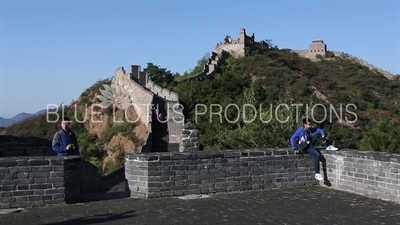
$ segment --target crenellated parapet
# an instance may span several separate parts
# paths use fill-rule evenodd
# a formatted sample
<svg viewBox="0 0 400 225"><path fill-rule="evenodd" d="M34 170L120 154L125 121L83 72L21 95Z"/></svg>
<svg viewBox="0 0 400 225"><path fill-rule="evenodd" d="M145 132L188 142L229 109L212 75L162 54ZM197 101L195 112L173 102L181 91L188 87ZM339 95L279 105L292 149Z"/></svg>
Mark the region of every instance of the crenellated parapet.
<svg viewBox="0 0 400 225"><path fill-rule="evenodd" d="M400 156L395 154L347 149L332 152L321 150L327 161L326 166L322 164L321 169L326 180L320 182L314 179L314 168L312 159L306 154L295 155L291 149L254 149L250 150L197 151L180 152L176 154L172 153L161 153L129 154L125 156L126 164L125 169L128 181L131 197L136 198L151 198L238 191L252 191L264 189L293 188L315 185L328 186L335 189L400 203L400 179L399 175L400 165ZM155 173L151 171L167 171L170 173ZM175 183L169 181L178 179L182 182ZM181 165L198 165L193 167ZM197 182L203 185L192 185ZM234 173L231 171L243 171Z"/></svg>
<svg viewBox="0 0 400 225"><path fill-rule="evenodd" d="M155 94L160 97L168 101L179 101L179 98L177 93L165 88L163 88L155 83L154 81L150 80L148 80L145 87L147 88Z"/></svg>

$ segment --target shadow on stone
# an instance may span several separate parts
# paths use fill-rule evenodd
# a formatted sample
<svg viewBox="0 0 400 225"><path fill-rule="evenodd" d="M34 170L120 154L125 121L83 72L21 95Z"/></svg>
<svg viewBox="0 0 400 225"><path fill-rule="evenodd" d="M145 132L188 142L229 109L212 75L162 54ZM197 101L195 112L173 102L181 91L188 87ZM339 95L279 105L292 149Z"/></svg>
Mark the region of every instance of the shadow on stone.
<svg viewBox="0 0 400 225"><path fill-rule="evenodd" d="M117 192L109 192L107 193L97 192L81 196L80 202L84 203L87 202L91 202L107 200L119 199L128 198L130 197L130 195L128 191L119 191Z"/></svg>
<svg viewBox="0 0 400 225"><path fill-rule="evenodd" d="M123 213L112 213L102 214L85 217L76 218L67 220L61 222L51 221L47 221L46 225L65 225L70 224L72 225L77 224L82 225L97 224L109 222L116 223L120 220L131 218L137 215L134 214L134 210L130 210ZM48 222L52 222L53 223L48 223Z"/></svg>
<svg viewBox="0 0 400 225"><path fill-rule="evenodd" d="M125 177L125 166L122 167L110 174L104 177L100 176L97 170L91 171L93 173L86 174L86 177L82 177L83 182L81 187L81 191L79 199L79 202L89 202L105 200L118 199L127 198L131 195L129 193L128 183ZM91 166L91 164L84 162L87 167Z"/></svg>

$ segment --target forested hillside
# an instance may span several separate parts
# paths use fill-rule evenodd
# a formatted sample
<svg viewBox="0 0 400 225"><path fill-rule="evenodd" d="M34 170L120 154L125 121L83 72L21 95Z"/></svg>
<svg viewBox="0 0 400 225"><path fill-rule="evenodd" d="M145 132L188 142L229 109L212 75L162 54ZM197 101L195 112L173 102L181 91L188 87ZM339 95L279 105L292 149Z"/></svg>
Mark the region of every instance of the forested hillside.
<svg viewBox="0 0 400 225"><path fill-rule="evenodd" d="M245 149L262 148L289 148L289 139L292 134L301 124L301 119L307 115L319 121L315 126L324 128L337 147L400 153L400 128L399 119L400 79L389 80L379 73L350 60L336 57L330 52L324 57L320 57L317 62L302 57L288 49L280 49L269 42L261 42L252 49L246 49L246 57L238 58L228 58L213 80L192 82L185 78L201 70L207 58L200 59L194 69L185 76L180 75L150 62L145 69L150 74L150 78L160 85L178 93L183 106L186 120L194 122L199 126L201 146L203 150ZM79 133L79 139L85 157L108 173L123 164L123 152L117 143L132 143L122 148L131 148L142 146L145 140L141 138L148 131L140 129L140 124L112 124L112 120L106 116L112 112L105 111L102 120L107 121L105 127L98 127L88 124L75 124L71 127ZM4 130L2 134L44 137L50 139L60 124L48 124L44 115L14 125ZM92 104L101 84L111 82L106 80L98 82L84 92L77 100L78 105ZM105 157L117 157L114 163L106 165ZM222 110L220 115L210 115L211 104L214 113ZM70 107L67 111L68 116L75 111ZM326 108L327 112L323 111L322 105ZM242 110L247 103L247 109ZM110 146L111 141L116 145Z"/></svg>
<svg viewBox="0 0 400 225"><path fill-rule="evenodd" d="M287 49L280 49L267 42L263 42L252 49L248 49L246 58L229 58L218 75L211 81L192 82L188 81L176 82L162 82L165 86L179 93L180 98L185 107L186 118L197 123L200 129L202 146L206 149L223 149L288 147L290 137L294 130L301 125L300 120L306 115L320 122L315 125L324 128L328 133L329 138L333 140L336 146L343 148L396 152L400 152L398 136L400 132L399 118L400 82L399 78L389 80L379 73L350 60L335 57L331 51L324 57L320 57L317 62L310 61ZM210 118L210 104L220 104L222 109L222 121L219 115L215 115ZM250 104L256 107L256 113L250 115L250 107L245 114L242 109L238 115L238 109L228 104L233 104L242 108L243 104ZM278 107L279 103L288 105L290 110L284 107ZM244 122L252 119L256 118L252 123ZM212 112L218 112L218 108L214 107ZM326 109L325 113L321 105L315 104L323 104ZM296 104L301 104L304 106L296 108ZM202 115L205 107L209 110ZM172 73L165 73L167 77ZM200 106L202 103L208 107ZM296 118L296 110L299 114ZM289 118L287 122L281 122Z"/></svg>

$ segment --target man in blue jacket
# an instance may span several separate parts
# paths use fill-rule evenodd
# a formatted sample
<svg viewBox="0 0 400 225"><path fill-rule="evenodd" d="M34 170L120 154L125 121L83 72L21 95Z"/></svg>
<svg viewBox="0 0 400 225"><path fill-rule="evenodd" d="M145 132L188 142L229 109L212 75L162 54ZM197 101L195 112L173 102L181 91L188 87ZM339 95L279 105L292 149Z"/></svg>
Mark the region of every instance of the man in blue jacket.
<svg viewBox="0 0 400 225"><path fill-rule="evenodd" d="M308 119L304 118L303 121L303 126L301 127L291 136L290 141L291 146L295 153L299 154L300 153L307 153L314 157L314 161L315 175L315 179L319 180L323 180L323 178L320 174L320 167L319 162L324 163L325 159L321 154L321 153L314 148L315 144L318 139L321 139L323 143L327 146L326 150L338 150L337 148L329 144L327 139L325 137L325 133L323 129L317 128L312 127L312 123Z"/></svg>
<svg viewBox="0 0 400 225"><path fill-rule="evenodd" d="M60 131L56 132L53 138L52 143L52 149L58 153L58 157L59 156L80 155L79 148L76 136L74 132L69 128L71 122L69 118L68 117L64 117L61 123L61 125L62 129Z"/></svg>

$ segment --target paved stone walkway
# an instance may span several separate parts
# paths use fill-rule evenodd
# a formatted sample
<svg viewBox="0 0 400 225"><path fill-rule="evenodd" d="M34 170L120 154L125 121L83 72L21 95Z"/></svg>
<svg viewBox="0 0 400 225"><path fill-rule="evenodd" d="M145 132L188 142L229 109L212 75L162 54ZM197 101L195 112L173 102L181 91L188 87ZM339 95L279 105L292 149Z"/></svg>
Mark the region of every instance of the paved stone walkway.
<svg viewBox="0 0 400 225"><path fill-rule="evenodd" d="M400 204L382 201L322 187L315 186L304 188L271 190L236 193L226 193L214 195L208 198L192 199L166 198L145 200L126 198L99 201L70 205L63 205L39 208L29 208L19 213L0 215L0 224L15 225L40 224L67 225L112 224L117 225L128 224L165 225L174 224L178 225L205 224L221 225L286 224L294 225L301 224L309 225L326 224L332 225L337 224L342 225L346 224L369 225L388 224L392 225L400 224Z"/></svg>

